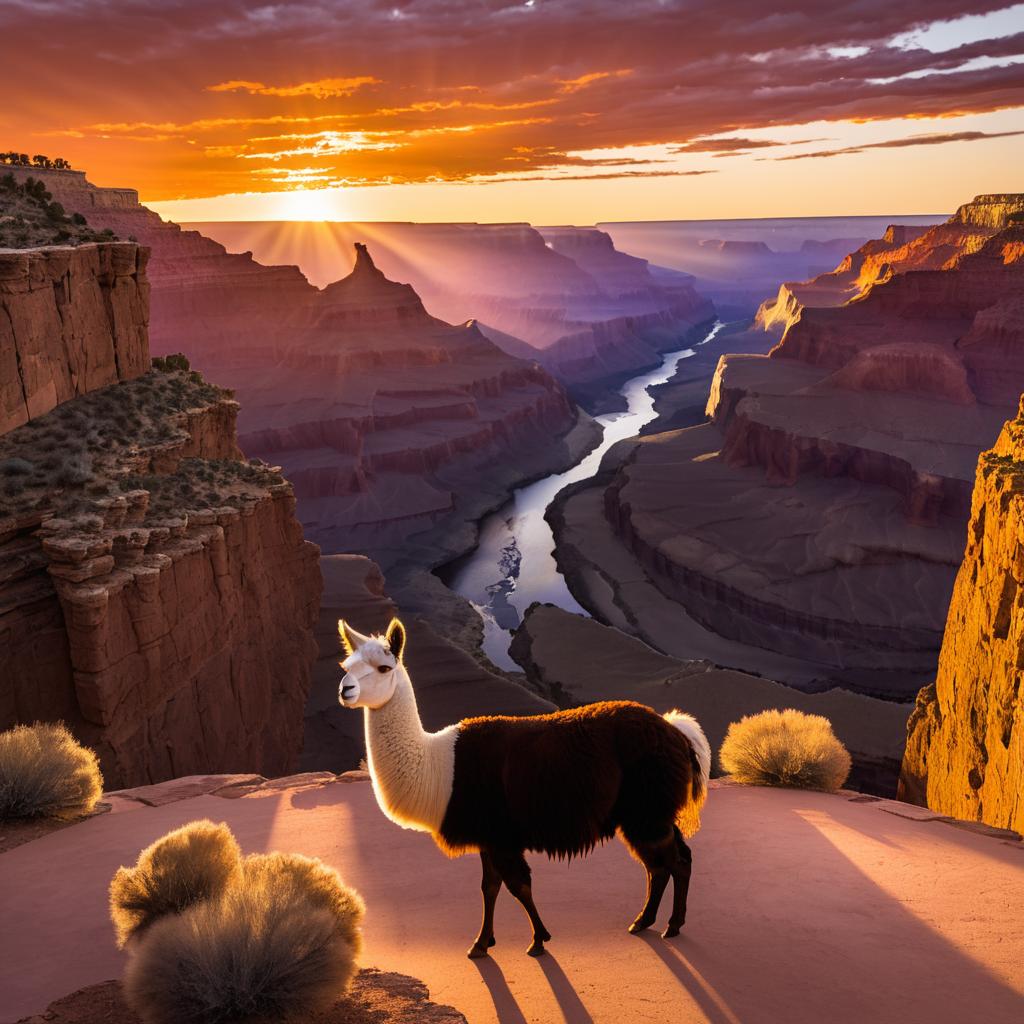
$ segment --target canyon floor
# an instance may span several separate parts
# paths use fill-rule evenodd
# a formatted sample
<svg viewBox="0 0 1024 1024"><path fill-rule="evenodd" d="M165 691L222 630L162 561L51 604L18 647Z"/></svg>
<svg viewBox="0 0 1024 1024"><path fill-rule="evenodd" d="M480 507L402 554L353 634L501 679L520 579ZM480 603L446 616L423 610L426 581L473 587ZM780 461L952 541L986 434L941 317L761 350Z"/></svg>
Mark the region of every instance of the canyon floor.
<svg viewBox="0 0 1024 1024"><path fill-rule="evenodd" d="M199 817L228 822L246 852L279 849L322 857L359 889L368 904L363 965L421 978L436 1003L451 1004L475 1024L496 1022L636 1023L671 1019L682 1024L753 1024L764 1021L851 1024L872 1020L927 1024L969 1021L1003 1024L1020 1021L1024 998L1024 922L1016 912L1024 899L1024 844L1010 834L952 822L924 810L842 791L837 795L712 784L701 833L692 841L695 863L686 928L678 940L630 936L625 929L643 897L641 871L614 841L570 866L533 857L535 895L553 937L545 958L527 958L528 926L525 917L505 892L498 903L497 944L490 959L470 962L464 954L478 926L478 862L472 855L449 862L425 836L403 831L382 817L362 776L308 775L279 780L254 789L255 777L185 779L106 798L113 810L0 854L0 888L6 894L0 976L6 1021L38 1013L71 991L120 977L124 965L107 918L106 890L115 869L164 832Z"/></svg>

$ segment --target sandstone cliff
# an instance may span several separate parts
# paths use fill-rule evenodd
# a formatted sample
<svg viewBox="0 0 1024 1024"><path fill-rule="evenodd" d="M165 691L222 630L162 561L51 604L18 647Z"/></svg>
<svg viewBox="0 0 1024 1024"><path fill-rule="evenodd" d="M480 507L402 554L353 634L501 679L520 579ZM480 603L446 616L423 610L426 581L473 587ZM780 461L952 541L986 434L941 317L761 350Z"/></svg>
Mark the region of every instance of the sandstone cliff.
<svg viewBox="0 0 1024 1024"><path fill-rule="evenodd" d="M901 781L901 798L955 817L980 820L997 827L1024 830L1024 696L1020 688L1024 652L1024 406L1015 419L1007 423L993 449L983 454L979 460L964 558L954 586L935 683L921 690L910 723Z"/></svg>
<svg viewBox="0 0 1024 1024"><path fill-rule="evenodd" d="M440 530L435 560L449 558L443 525L464 550L466 524L486 508L499 503L512 485L569 461L569 449L594 433L557 381L535 363L502 353L471 323L454 326L428 314L415 289L386 278L360 243L351 275L318 291L296 267L262 266L249 253L233 254L197 231L186 231L131 202L85 202L108 191L41 171L51 191L71 210L80 205L91 223L140 240L153 250L148 269L152 287L151 338L155 354L184 350L193 366L235 390L240 402L240 445L246 454L266 457L281 465L294 483L305 533L330 551L370 552L386 564L401 560L424 532ZM548 255L549 278L564 288L594 289L597 285L573 263L547 249L539 235L524 225L501 226L502 244ZM495 244L489 235L474 236L476 254Z"/></svg>
<svg viewBox="0 0 1024 1024"><path fill-rule="evenodd" d="M118 381L133 379L148 370L148 349L145 342L148 314L147 251L130 242L26 250L0 253L0 435L47 412L68 399Z"/></svg>
<svg viewBox="0 0 1024 1024"><path fill-rule="evenodd" d="M108 785L138 784L195 772L242 770L279 774L294 766L301 746L303 710L315 648L312 632L321 587L316 548L303 540L291 488L274 468L241 459L235 436L236 401L185 368L150 369L146 321L145 252L131 242L0 255L6 278L26 285L4 293L4 304L24 373L26 421L0 438L0 730L22 721L64 719L81 739L98 751Z"/></svg>

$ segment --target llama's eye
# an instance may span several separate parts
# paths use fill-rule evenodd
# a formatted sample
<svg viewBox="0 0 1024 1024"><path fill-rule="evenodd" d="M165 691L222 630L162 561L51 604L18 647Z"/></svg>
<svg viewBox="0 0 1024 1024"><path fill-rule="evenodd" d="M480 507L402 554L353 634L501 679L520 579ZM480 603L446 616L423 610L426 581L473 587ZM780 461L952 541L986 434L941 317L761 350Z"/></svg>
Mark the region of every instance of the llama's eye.
<svg viewBox="0 0 1024 1024"><path fill-rule="evenodd" d="M390 671L390 666L384 665L380 665L378 668L378 672L384 674Z"/></svg>

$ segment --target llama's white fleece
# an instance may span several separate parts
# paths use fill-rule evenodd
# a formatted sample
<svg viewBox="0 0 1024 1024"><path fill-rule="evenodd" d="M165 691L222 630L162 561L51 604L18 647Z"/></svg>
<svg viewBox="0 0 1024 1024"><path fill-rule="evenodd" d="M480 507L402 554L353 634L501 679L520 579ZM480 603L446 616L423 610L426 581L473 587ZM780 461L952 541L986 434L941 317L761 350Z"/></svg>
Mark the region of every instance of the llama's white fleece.
<svg viewBox="0 0 1024 1024"><path fill-rule="evenodd" d="M694 749L700 769L702 788L706 794L710 776L711 752L709 743L700 725L693 716L678 710L671 710L663 715L664 719L682 732Z"/></svg>

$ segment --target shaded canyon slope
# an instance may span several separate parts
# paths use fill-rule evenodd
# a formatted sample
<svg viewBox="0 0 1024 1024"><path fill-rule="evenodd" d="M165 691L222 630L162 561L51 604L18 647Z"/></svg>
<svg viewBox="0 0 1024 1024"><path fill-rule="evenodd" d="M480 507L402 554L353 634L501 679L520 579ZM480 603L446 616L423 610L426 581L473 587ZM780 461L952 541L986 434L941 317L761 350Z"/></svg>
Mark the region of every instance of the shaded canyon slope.
<svg viewBox="0 0 1024 1024"><path fill-rule="evenodd" d="M691 331L715 318L712 304L694 290L692 277L673 271L656 278L645 261L616 250L607 234L592 228L534 228L526 224L299 223L209 223L196 226L234 251L252 250L263 262L296 261L316 284L328 284L351 265L352 244L368 242L380 268L389 278L410 281L431 312L454 324L473 318L493 342L512 356L538 361L567 387L574 398L594 413L622 407L616 386L624 379L659 363L659 354L677 347Z"/></svg>
<svg viewBox="0 0 1024 1024"><path fill-rule="evenodd" d="M1019 222L1024 196L982 197L952 218L950 231L962 239L964 224L984 223L985 239L952 259L943 251L939 268L888 272L843 306L803 309L770 355L724 356L718 367L708 408L714 422L625 442L606 457L604 474L593 484L565 495L555 515L562 561L587 605L617 615L670 654L704 658L814 690L836 684L870 694L907 699L933 677L953 579L960 563L977 455L994 441L1024 388L1024 225ZM664 600L687 620L672 632L661 628ZM935 232L937 246L946 246L949 232ZM929 265L920 251L913 267Z"/></svg>
<svg viewBox="0 0 1024 1024"><path fill-rule="evenodd" d="M549 605L536 604L530 607L512 643L511 654L523 667L532 683L563 707L603 700L630 698L662 712L681 707L698 719L714 752L719 750L729 725L747 715L774 708L791 708L827 717L854 760L849 788L894 797L905 740L909 706L836 689L811 695L762 677L730 669L718 668L705 661L687 661L669 657L617 629ZM717 763L712 772L721 774Z"/></svg>
<svg viewBox="0 0 1024 1024"><path fill-rule="evenodd" d="M1024 692L1021 688L1024 659L1024 408L1006 425L994 447L979 458L965 555L954 586L935 683L922 689L911 719L901 782L902 798L954 817L980 820L997 827L1024 831Z"/></svg>
<svg viewBox="0 0 1024 1024"><path fill-rule="evenodd" d="M134 237L152 248L149 273L152 290L151 338L155 354L184 351L194 365L234 389L241 403L239 439L243 452L280 464L293 482L305 533L329 551L370 551L386 565L407 558L418 534L430 538L415 560L428 564L451 557L471 544L471 520L502 500L512 485L568 464L577 450L591 443L597 430L576 408L563 387L538 365L501 352L470 322L456 327L430 316L412 287L390 281L376 268L366 248L359 245L351 275L319 291L294 267L260 265L248 253L234 256L213 240L166 222L140 204L132 190L98 189L69 171L39 173L65 208L83 211L92 226L112 228L119 237Z"/></svg>
<svg viewBox="0 0 1024 1024"><path fill-rule="evenodd" d="M321 587L317 548L303 539L291 487L272 466L243 460L236 439L237 404L228 393L180 366L151 368L147 334L146 250L130 242L0 253L0 302L12 333L2 339L5 354L14 353L17 373L4 366L5 431L0 432L0 731L22 722L64 720L81 740L98 751L107 786L136 785L199 772L244 770L278 775L295 768L302 741L303 711L316 649L313 633Z"/></svg>

